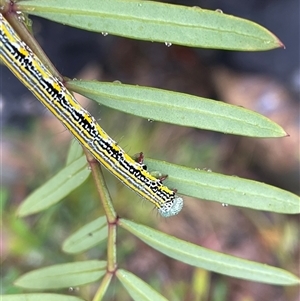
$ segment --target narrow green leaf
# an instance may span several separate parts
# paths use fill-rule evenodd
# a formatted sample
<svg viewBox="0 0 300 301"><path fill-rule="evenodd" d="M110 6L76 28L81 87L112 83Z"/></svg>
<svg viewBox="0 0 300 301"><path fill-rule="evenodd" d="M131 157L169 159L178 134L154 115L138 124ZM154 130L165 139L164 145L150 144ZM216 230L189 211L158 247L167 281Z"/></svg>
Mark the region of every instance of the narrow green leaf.
<svg viewBox="0 0 300 301"><path fill-rule="evenodd" d="M25 216L42 211L55 204L68 195L71 191L80 186L88 177L91 171L87 168L87 164L85 156L81 157L63 169L57 174L36 190L30 195L25 199L19 207L17 213L18 216Z"/></svg>
<svg viewBox="0 0 300 301"><path fill-rule="evenodd" d="M106 272L106 262L104 261L91 260L89 261L75 262L71 263L61 264L51 266L43 268L33 271L27 273L18 278L14 283L16 286L31 289L52 289L65 288L83 285L85 284L94 282L100 279Z"/></svg>
<svg viewBox="0 0 300 301"><path fill-rule="evenodd" d="M84 300L78 297L58 294L42 293L33 293L31 294L24 294L6 295L2 295L1 297L1 301L84 301Z"/></svg>
<svg viewBox="0 0 300 301"><path fill-rule="evenodd" d="M66 164L67 165L69 165L78 159L83 155L83 149L79 142L75 139L73 139L70 144L70 146L67 157Z"/></svg>
<svg viewBox="0 0 300 301"><path fill-rule="evenodd" d="M85 225L78 230L65 240L62 248L64 252L69 253L79 253L87 250L95 246L107 238L108 233L106 217L102 216L91 222Z"/></svg>
<svg viewBox="0 0 300 301"><path fill-rule="evenodd" d="M116 273L116 275L120 281L126 289L132 298L136 301L167 301L167 299L161 295L146 283L139 278L133 274L125 270L121 269L119 269Z"/></svg>
<svg viewBox="0 0 300 301"><path fill-rule="evenodd" d="M120 218L119 225L127 230L158 251L170 257L196 267L198 267L218 273L243 279L259 282L280 285L296 285L300 283L300 279L294 275L282 269L251 261L224 254L201 247L165 234L152 228L129 221Z"/></svg>
<svg viewBox="0 0 300 301"><path fill-rule="evenodd" d="M117 83L106 83L94 81L81 81L76 80L67 82L68 88L106 106L128 113L145 118L185 126L217 131L224 133L255 137L280 137L286 135L285 131L278 125L269 119L255 112L236 106L213 100L176 92L153 88L136 86Z"/></svg>
<svg viewBox="0 0 300 301"><path fill-rule="evenodd" d="M178 193L207 200L215 201L226 204L243 207L273 212L292 214L300 213L300 200L299 196L289 192L267 184L237 177L224 175L202 170L188 168L181 166L171 164L166 162L149 159L145 159L145 163L150 171L158 171L164 174L168 175L167 182L169 187L177 188ZM184 204L188 207L188 202ZM220 207L220 211L225 208Z"/></svg>
<svg viewBox="0 0 300 301"><path fill-rule="evenodd" d="M18 2L18 8L22 11L68 25L92 31L101 32L137 39L189 46L220 49L243 50L251 51L256 50L266 50L283 46L277 37L261 26L253 22L218 12L206 10L196 7L191 7L161 3L154 1L146 1L102 0L100 6L98 0L92 0L86 1L76 0L32 0Z"/></svg>

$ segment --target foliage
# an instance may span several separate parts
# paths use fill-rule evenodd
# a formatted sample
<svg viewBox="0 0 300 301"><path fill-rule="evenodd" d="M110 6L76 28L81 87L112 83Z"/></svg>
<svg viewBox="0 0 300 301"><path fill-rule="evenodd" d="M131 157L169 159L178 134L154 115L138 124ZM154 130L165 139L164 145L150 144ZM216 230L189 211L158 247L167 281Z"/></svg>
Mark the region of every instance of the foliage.
<svg viewBox="0 0 300 301"><path fill-rule="evenodd" d="M148 227L117 216L99 164L91 163L87 169L86 157L91 158L89 153L82 154L79 144L72 142L66 166L61 171L31 194L20 206L17 213L21 217L40 212L56 204L86 182L91 173L106 215L87 223L65 240L62 246L64 253L80 255L107 240L107 261L89 260L58 264L26 273L14 282L17 287L36 290L46 290L73 287L101 280L92 301L101 300L107 290L114 274L134 300L167 300L149 285L128 271L118 268L116 257L116 227L123 228L166 256L170 257L195 267L242 279L280 285L299 285L299 279L294 275L282 269L216 252L179 239ZM215 11L209 11L194 7L185 7L146 1L101 1L101 6L97 5L98 1L59 0L30 0L18 2L18 7L20 11L91 31L102 32L137 39L196 47L246 51L267 50L282 46L279 40L270 32L255 23ZM112 108L153 120L238 135L254 137L281 137L287 135L280 126L263 116L245 109L212 100L175 92L151 88L132 86L119 83L73 80L66 83L68 88L102 104ZM146 162L149 170L157 170L169 175L167 182L182 194L207 200L258 210L290 214L299 213L299 199L296 195L272 186L258 182L180 166L147 158ZM51 294L17 294L1 296L3 301L26 300L84 300L80 298Z"/></svg>

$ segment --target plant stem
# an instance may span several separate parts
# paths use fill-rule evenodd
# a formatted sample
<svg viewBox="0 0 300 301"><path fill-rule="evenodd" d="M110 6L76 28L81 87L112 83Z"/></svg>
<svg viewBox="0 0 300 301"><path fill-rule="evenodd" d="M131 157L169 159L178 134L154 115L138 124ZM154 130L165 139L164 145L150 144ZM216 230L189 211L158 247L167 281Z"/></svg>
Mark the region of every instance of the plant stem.
<svg viewBox="0 0 300 301"><path fill-rule="evenodd" d="M106 215L108 224L108 231L107 254L107 272L102 281L94 297L93 301L100 301L104 295L110 282L112 277L115 273L117 268L116 249L116 240L117 220L118 218L112 204L111 198L104 179L100 164L84 147L84 151L91 169L93 178Z"/></svg>
<svg viewBox="0 0 300 301"><path fill-rule="evenodd" d="M110 284L113 274L111 273L106 273L95 295L92 301L101 301L107 290L109 284Z"/></svg>
<svg viewBox="0 0 300 301"><path fill-rule="evenodd" d="M65 82L62 76L57 70L52 63L38 43L31 33L28 29L26 25L25 21L27 17L20 13L20 11L15 3L8 1L1 0L0 5L0 10L3 15L11 25L17 33L23 42L25 42L28 47L32 50L47 67L51 73L53 75L59 79L60 81Z"/></svg>

